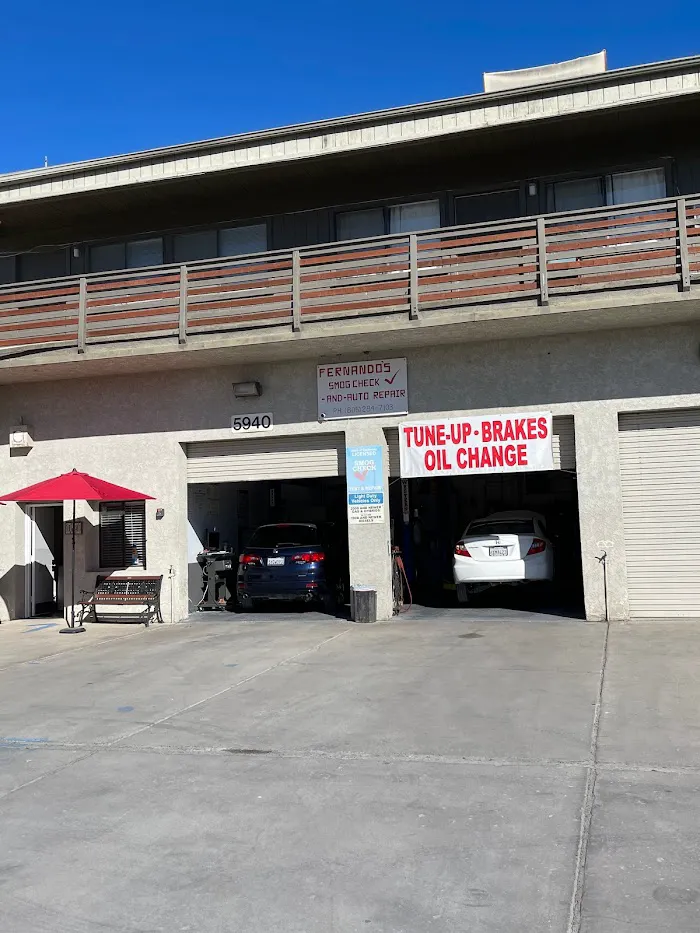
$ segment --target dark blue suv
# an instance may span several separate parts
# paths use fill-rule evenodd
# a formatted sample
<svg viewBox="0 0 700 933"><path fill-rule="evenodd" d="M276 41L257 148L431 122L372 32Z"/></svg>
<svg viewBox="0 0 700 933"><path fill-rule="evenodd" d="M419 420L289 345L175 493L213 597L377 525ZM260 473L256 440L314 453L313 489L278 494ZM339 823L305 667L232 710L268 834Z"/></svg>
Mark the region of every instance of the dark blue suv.
<svg viewBox="0 0 700 933"><path fill-rule="evenodd" d="M280 523L260 526L254 533L249 544L240 554L237 578L237 603L240 610L252 609L257 600L282 600L321 601L326 612L335 612L345 601L347 566L347 548L342 537L333 526L297 523Z"/></svg>

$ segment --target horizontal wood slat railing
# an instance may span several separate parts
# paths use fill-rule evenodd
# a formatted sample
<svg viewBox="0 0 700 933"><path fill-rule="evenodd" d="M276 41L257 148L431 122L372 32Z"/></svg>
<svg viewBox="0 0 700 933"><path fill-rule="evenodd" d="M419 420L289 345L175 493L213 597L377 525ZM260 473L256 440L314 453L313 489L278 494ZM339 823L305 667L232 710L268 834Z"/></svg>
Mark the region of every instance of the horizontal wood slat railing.
<svg viewBox="0 0 700 933"><path fill-rule="evenodd" d="M6 358L49 349L72 348L84 353L90 346L153 338L171 338L185 344L189 338L282 325L298 332L310 324L381 315L403 315L412 320L465 306L529 301L542 307L563 296L656 285L675 285L684 292L700 279L700 195L696 196L452 228L221 259L0 286L0 357Z"/></svg>

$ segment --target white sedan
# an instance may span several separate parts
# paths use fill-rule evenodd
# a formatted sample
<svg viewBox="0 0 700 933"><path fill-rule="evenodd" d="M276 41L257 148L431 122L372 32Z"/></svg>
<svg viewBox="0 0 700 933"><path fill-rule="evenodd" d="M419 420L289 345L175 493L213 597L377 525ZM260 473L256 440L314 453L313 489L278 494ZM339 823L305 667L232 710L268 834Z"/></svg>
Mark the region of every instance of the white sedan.
<svg viewBox="0 0 700 933"><path fill-rule="evenodd" d="M496 513L470 523L455 547L453 566L458 599L462 603L467 602L470 589L479 590L489 585L522 583L532 581L552 581L554 576L554 553L552 544L547 535L544 517L538 513L526 511L511 511Z"/></svg>

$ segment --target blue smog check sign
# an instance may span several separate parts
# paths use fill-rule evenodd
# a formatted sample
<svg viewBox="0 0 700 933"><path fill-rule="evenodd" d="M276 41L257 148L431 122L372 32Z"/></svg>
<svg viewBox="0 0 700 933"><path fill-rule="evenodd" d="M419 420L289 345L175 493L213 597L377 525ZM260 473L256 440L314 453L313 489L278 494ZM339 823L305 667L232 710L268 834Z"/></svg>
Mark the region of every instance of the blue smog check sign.
<svg viewBox="0 0 700 933"><path fill-rule="evenodd" d="M379 444L361 447L346 447L346 472L348 519L349 524L362 524L383 523L384 516L383 449Z"/></svg>
<svg viewBox="0 0 700 933"><path fill-rule="evenodd" d="M405 358L366 360L357 362L325 364L317 366L318 414L320 420L327 420L400 414L408 413L407 365Z"/></svg>

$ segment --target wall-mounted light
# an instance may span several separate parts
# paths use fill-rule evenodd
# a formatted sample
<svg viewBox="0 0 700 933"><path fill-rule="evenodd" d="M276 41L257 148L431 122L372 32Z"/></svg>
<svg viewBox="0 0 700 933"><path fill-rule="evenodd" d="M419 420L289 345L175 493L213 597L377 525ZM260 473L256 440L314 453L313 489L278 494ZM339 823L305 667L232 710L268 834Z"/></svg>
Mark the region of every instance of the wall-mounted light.
<svg viewBox="0 0 700 933"><path fill-rule="evenodd" d="M528 194L531 198L537 196L538 191L537 182L528 182Z"/></svg>
<svg viewBox="0 0 700 933"><path fill-rule="evenodd" d="M11 428L9 439L9 444L11 449L30 449L33 445L33 440L31 434L31 428L21 420L19 424Z"/></svg>
<svg viewBox="0 0 700 933"><path fill-rule="evenodd" d="M257 381L234 383L233 386L234 396L237 398L241 398L260 397L262 394L262 385Z"/></svg>
<svg viewBox="0 0 700 933"><path fill-rule="evenodd" d="M73 246L72 251L73 258L79 259L81 255L81 251L79 246Z"/></svg>

